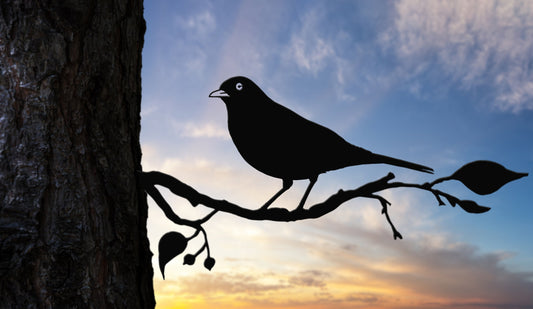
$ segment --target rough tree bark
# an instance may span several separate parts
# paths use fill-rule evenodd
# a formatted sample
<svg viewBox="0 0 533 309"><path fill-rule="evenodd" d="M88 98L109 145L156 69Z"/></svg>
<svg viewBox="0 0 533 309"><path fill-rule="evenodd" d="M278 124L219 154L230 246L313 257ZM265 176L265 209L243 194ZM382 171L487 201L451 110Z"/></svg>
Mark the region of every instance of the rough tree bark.
<svg viewBox="0 0 533 309"><path fill-rule="evenodd" d="M135 175L135 170L140 170L141 149L139 144L141 85L141 54L145 25L143 17L142 0L110 0L102 1L80 0L1 0L0 5L0 303L0 308L154 308L151 259L146 233L147 205Z"/></svg>

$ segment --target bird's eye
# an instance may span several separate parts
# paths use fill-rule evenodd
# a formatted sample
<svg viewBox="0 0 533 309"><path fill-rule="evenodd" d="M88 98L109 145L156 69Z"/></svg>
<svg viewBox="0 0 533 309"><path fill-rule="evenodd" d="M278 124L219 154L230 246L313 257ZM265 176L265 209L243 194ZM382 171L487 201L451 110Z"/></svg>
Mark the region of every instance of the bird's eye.
<svg viewBox="0 0 533 309"><path fill-rule="evenodd" d="M242 82L241 84L240 82L236 84L236 89L240 91L244 88L243 87Z"/></svg>

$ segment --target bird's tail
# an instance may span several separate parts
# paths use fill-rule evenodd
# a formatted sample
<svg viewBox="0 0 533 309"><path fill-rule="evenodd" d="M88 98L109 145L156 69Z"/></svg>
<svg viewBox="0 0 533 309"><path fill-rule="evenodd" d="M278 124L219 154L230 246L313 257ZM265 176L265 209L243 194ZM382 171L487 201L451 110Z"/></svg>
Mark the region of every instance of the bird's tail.
<svg viewBox="0 0 533 309"><path fill-rule="evenodd" d="M406 168L422 172L433 174L433 169L429 167L422 165L402 160L382 155L372 153L372 159L373 163L383 163L387 164Z"/></svg>

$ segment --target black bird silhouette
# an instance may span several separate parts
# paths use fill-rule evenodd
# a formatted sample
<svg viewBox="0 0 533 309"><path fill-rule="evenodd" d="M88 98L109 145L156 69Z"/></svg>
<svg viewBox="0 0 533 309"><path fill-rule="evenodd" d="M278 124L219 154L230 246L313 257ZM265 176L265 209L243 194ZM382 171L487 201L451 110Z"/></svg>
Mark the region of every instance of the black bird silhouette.
<svg viewBox="0 0 533 309"><path fill-rule="evenodd" d="M261 208L266 209L282 194L292 186L293 180L308 179L310 182L297 208L302 208L319 174L353 165L383 163L411 169L423 172L432 173L433 169L425 166L378 154L373 153L365 149L352 145L330 129L308 120L289 109L273 101L251 80L245 77L238 76L230 78L222 83L219 89L210 93L208 97L217 97L223 100L227 108L229 132L234 143L242 157L253 167L263 173L283 180L283 187L267 201Z"/></svg>

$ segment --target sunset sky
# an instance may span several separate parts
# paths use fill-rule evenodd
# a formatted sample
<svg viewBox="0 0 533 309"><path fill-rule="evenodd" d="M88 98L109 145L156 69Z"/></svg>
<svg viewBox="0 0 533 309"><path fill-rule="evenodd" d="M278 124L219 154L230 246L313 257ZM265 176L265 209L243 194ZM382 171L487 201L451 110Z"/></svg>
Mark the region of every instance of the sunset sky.
<svg viewBox="0 0 533 309"><path fill-rule="evenodd" d="M530 176L508 184L492 195L478 196L456 181L442 184L437 188L493 209L483 214L468 214L458 207L440 207L432 194L416 189L395 189L381 193L391 203L390 216L405 239L396 241L376 199L354 199L322 218L289 223L255 222L220 212L204 225L216 264L210 272L203 267L204 252L193 266L183 265L183 253L168 264L163 281L158 264L157 245L160 237L168 231L179 231L188 236L194 231L172 224L149 198L149 237L153 253L154 283L158 309L178 308L533 308L533 1L182 1L145 1L146 31L143 55L142 142L144 171L156 170L170 174L207 195L256 209L281 188L281 180L257 172L240 157L226 129L226 108L221 100L207 96L228 78L239 74L251 78L273 99L309 119L330 128L350 142L372 151L434 167L435 176L384 165L351 167L321 175L308 200L307 206L324 200L341 189L352 189L393 172L397 181L422 183L449 175L468 162L481 159L499 162L511 170L530 173ZM161 190L178 215L191 219L203 217L209 209L191 206L186 200ZM299 181L271 207L295 208L308 181ZM186 253L195 253L202 244L196 241L189 244Z"/></svg>

